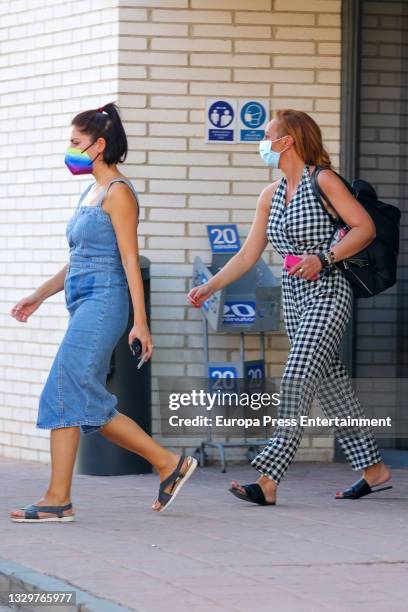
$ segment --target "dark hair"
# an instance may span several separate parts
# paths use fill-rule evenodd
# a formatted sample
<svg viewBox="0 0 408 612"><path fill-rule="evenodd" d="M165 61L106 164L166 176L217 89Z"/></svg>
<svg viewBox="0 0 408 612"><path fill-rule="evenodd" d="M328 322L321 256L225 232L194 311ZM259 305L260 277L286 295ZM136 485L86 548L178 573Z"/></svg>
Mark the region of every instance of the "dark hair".
<svg viewBox="0 0 408 612"><path fill-rule="evenodd" d="M109 103L98 109L85 111L78 114L72 119L71 124L78 128L80 132L91 135L95 141L100 137L104 138L106 142L106 146L103 152L103 161L109 165L125 162L128 150L128 146L126 134L119 113L119 109L115 103Z"/></svg>

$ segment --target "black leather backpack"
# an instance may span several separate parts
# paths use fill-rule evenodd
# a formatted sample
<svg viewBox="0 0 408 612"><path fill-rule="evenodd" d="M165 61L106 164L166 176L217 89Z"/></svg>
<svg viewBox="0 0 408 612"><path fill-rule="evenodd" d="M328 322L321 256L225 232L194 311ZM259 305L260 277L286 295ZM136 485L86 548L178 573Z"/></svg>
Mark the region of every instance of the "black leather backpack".
<svg viewBox="0 0 408 612"><path fill-rule="evenodd" d="M355 179L351 185L340 175L336 173L346 186L350 192L363 206L372 218L376 228L376 238L362 250L348 258L335 263L342 271L351 284L354 296L358 298L371 297L385 290L396 283L397 261L399 249L399 228L401 213L400 209L393 205L380 201L374 188L371 184L361 179ZM340 217L334 218L327 210L323 204L322 197L335 209L333 205L319 185L317 179L319 172L325 168L317 165L311 176L311 183L313 191L325 211L330 217L333 223L332 239L341 226L350 229Z"/></svg>

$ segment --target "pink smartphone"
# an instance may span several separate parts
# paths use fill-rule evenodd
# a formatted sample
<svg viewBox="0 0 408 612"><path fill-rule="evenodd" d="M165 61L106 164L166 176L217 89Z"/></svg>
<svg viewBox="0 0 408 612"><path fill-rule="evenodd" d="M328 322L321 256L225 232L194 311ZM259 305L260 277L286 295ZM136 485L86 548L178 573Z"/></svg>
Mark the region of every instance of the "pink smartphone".
<svg viewBox="0 0 408 612"><path fill-rule="evenodd" d="M286 271L290 270L294 265L300 261L301 261L301 257L291 254L289 254L285 256L284 261L284 266L283 266ZM312 277L311 276L310 280L316 280L319 278L319 274L317 273Z"/></svg>

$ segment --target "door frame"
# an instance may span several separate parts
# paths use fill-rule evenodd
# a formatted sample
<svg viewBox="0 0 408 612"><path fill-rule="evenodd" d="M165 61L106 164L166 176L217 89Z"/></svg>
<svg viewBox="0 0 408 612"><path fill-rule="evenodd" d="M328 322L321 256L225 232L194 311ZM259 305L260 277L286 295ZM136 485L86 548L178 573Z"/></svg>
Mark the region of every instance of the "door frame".
<svg viewBox="0 0 408 612"><path fill-rule="evenodd" d="M359 94L361 81L361 47L362 31L361 31L363 0L342 0L341 31L341 55L342 59L341 76L341 97L340 172L348 179L353 179L359 174L359 162L360 150L358 134L360 133L360 98ZM341 354L343 360L349 371L351 378L355 377L356 367L355 353L356 321L356 304L353 298L352 312L349 323L342 341ZM408 453L406 449L395 448L391 449L381 449L382 458L393 467L406 467L408 463ZM334 456L334 461L341 462L347 462L337 439L335 439Z"/></svg>
<svg viewBox="0 0 408 612"><path fill-rule="evenodd" d="M342 4L341 25L341 99L340 122L340 172L346 179L351 180L355 178L359 167L359 141L356 136L359 132L359 102L361 42L361 0L343 0ZM355 331L356 325L355 302L353 297L351 316L342 340L341 349L341 356L352 378L355 374ZM347 462L337 438L335 439L334 456L334 462Z"/></svg>
<svg viewBox="0 0 408 612"><path fill-rule="evenodd" d="M359 106L361 39L361 0L343 0L342 7L342 64L341 71L340 156L340 172L347 180L353 180L357 175L359 168L359 140L355 137L359 132ZM349 323L342 341L342 357L352 377L355 373L355 302L353 298L352 312Z"/></svg>

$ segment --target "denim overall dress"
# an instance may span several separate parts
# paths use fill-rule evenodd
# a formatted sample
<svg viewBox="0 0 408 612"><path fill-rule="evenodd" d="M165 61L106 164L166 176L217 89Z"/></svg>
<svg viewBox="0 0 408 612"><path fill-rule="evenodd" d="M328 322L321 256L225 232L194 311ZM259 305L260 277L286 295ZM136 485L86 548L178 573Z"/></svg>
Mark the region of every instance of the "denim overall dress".
<svg viewBox="0 0 408 612"><path fill-rule="evenodd" d="M69 244L70 260L64 283L65 300L69 315L68 327L60 345L39 399L39 408L36 426L40 428L52 429L64 427L80 426L82 433L87 434L95 432L118 414L116 396L107 390L106 383L112 352L128 326L129 310L128 283L121 259L115 232L110 217L101 206L105 195L111 184L116 181L126 182L133 192L138 206L138 194L129 180L118 178L110 181L96 204L81 207L81 202L95 183L90 184L81 195L76 210L66 225L66 236Z"/></svg>

